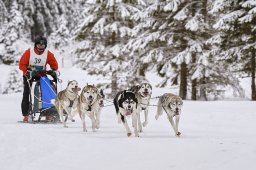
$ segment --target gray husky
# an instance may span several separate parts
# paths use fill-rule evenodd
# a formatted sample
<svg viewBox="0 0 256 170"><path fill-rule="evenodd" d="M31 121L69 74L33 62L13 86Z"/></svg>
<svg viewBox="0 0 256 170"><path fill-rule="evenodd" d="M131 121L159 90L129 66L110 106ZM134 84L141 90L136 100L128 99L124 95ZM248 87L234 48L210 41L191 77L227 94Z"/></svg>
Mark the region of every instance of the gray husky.
<svg viewBox="0 0 256 170"><path fill-rule="evenodd" d="M181 112L181 108L183 104L183 102L181 98L180 97L170 93L165 93L167 94L162 95L159 99L157 107L157 113L155 117L157 121L160 115L162 115L164 109L172 126L176 136L180 136L181 134L178 130L179 121ZM174 116L175 118L175 124L174 121Z"/></svg>
<svg viewBox="0 0 256 170"><path fill-rule="evenodd" d="M83 89L80 95L78 102L78 110L80 117L82 121L83 127L83 131L85 132L87 131L86 126L85 119L85 115L86 115L91 119L92 123L92 128L94 132L96 130L94 129L99 129L100 125L100 111L102 106L101 105L100 99L102 98L97 88L93 85L89 85L87 84Z"/></svg>

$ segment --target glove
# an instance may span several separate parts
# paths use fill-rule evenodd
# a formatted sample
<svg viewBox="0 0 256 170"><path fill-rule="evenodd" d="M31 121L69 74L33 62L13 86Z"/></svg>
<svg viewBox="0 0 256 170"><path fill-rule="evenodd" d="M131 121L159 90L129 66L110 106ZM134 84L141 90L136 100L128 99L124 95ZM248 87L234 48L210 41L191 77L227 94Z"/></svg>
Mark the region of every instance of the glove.
<svg viewBox="0 0 256 170"><path fill-rule="evenodd" d="M58 71L56 70L52 70L51 75L51 76L56 77L58 76Z"/></svg>
<svg viewBox="0 0 256 170"><path fill-rule="evenodd" d="M32 78L37 76L37 72L34 70L32 70L28 69L26 73L26 75L28 79L32 79Z"/></svg>

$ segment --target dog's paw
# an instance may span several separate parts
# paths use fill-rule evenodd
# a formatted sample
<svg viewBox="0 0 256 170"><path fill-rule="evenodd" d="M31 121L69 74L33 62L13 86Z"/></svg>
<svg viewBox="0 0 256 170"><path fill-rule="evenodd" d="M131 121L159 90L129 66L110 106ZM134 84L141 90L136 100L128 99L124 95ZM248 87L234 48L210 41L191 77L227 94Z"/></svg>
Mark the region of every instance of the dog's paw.
<svg viewBox="0 0 256 170"><path fill-rule="evenodd" d="M148 123L146 120L144 123L143 121L143 127L146 127Z"/></svg>
<svg viewBox="0 0 256 170"><path fill-rule="evenodd" d="M139 134L140 133L135 133L135 137L140 137Z"/></svg>
<svg viewBox="0 0 256 170"><path fill-rule="evenodd" d="M87 129L83 129L83 132L87 132Z"/></svg>
<svg viewBox="0 0 256 170"><path fill-rule="evenodd" d="M133 134L130 132L126 134L128 135L127 136L129 137Z"/></svg>
<svg viewBox="0 0 256 170"><path fill-rule="evenodd" d="M66 125L62 126L65 128L68 128L68 126Z"/></svg>
<svg viewBox="0 0 256 170"><path fill-rule="evenodd" d="M138 132L140 133L144 132L143 131L142 127L140 126L139 125Z"/></svg>
<svg viewBox="0 0 256 170"><path fill-rule="evenodd" d="M177 132L176 136L179 137L180 137L181 133L179 132Z"/></svg>

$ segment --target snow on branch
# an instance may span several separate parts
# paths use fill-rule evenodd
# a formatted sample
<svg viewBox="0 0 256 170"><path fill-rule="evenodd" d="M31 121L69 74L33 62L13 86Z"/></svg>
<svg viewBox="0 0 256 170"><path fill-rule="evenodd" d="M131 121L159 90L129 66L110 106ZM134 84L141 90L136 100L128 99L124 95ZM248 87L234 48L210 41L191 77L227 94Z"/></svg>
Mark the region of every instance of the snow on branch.
<svg viewBox="0 0 256 170"><path fill-rule="evenodd" d="M233 23L235 21L244 14L244 11L242 10L239 10L232 12L225 15L219 19L219 21L213 25L214 28L219 30L221 29L226 30L230 29L231 25L230 23Z"/></svg>

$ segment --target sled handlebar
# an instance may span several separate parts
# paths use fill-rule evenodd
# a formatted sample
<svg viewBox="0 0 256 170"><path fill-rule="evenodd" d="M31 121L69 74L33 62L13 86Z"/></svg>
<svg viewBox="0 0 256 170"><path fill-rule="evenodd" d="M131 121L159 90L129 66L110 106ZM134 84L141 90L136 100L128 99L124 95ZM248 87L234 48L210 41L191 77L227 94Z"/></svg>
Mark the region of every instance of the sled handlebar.
<svg viewBox="0 0 256 170"><path fill-rule="evenodd" d="M57 82L58 76L60 75L59 71L49 70L41 70L43 71L39 70L41 71L33 70L29 70L27 71L28 73L28 79L30 80L34 78L32 77L41 77L47 75L48 75L52 76L55 81Z"/></svg>

